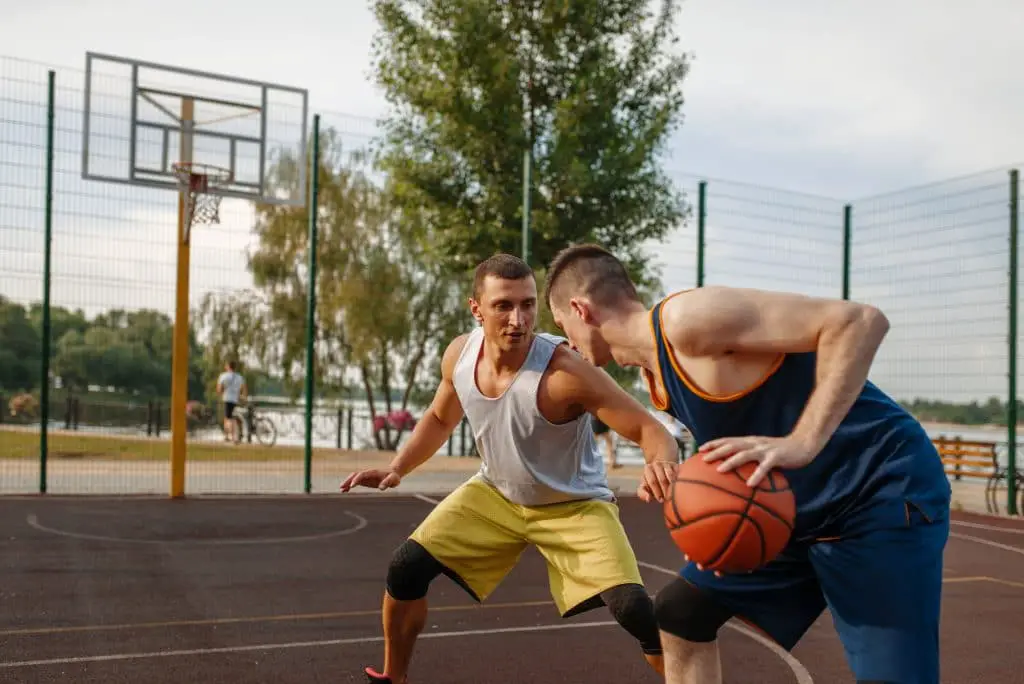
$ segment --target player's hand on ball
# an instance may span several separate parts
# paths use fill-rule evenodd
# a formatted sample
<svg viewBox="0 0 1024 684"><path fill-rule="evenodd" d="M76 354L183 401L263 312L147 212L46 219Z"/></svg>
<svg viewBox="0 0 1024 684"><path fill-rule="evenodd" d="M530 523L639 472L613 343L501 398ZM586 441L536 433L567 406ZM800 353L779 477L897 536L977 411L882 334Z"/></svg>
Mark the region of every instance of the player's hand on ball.
<svg viewBox="0 0 1024 684"><path fill-rule="evenodd" d="M341 492L347 492L352 488L356 486L362 486L370 488L376 488L382 491L399 485L401 481L401 476L393 470L371 469L350 474L340 485Z"/></svg>
<svg viewBox="0 0 1024 684"><path fill-rule="evenodd" d="M673 462L656 461L645 465L641 483L637 492L639 498L646 502L656 501L660 503L666 499L671 489L672 483L674 481L678 464Z"/></svg>
<svg viewBox="0 0 1024 684"><path fill-rule="evenodd" d="M771 470L778 468L800 468L810 463L816 455L807 445L791 437L780 438L750 436L746 437L727 437L709 441L703 444L698 451L705 462L722 461L716 470L726 472L748 462L760 463L747 481L748 486L755 487L764 479Z"/></svg>

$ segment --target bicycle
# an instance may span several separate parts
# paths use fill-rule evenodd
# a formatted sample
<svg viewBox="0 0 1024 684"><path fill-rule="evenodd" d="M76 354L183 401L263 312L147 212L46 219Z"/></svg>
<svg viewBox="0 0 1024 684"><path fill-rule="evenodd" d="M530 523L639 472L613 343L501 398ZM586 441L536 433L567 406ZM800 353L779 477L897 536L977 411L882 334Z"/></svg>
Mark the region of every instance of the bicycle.
<svg viewBox="0 0 1024 684"><path fill-rule="evenodd" d="M235 426L233 444L240 444L243 440L243 436L255 437L258 443L264 446L272 446L276 443L277 435L277 427L270 418L258 414L254 406L248 404L244 408L239 404L230 420L234 422ZM226 441L232 441L228 437L224 422L216 420L216 413L214 408L204 406L189 416L191 420L190 431L194 434L195 428L201 425L218 425ZM241 418L244 412L246 419Z"/></svg>
<svg viewBox="0 0 1024 684"><path fill-rule="evenodd" d="M267 416L258 414L254 406L249 405L246 412L248 432L249 437L255 436L257 442L264 446L272 446L276 443L277 435L277 429L275 423ZM236 432L240 437L242 433L241 426L242 420L235 415L234 420L238 421L239 428Z"/></svg>

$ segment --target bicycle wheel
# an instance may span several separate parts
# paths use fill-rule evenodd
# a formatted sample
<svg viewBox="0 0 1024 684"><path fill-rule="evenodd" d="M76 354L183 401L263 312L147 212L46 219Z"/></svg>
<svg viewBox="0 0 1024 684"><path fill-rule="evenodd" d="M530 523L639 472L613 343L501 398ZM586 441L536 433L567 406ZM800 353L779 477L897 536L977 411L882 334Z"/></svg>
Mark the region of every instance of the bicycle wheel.
<svg viewBox="0 0 1024 684"><path fill-rule="evenodd" d="M276 443L277 433L276 427L270 419L261 417L254 420L254 431L257 441L264 446L272 446Z"/></svg>

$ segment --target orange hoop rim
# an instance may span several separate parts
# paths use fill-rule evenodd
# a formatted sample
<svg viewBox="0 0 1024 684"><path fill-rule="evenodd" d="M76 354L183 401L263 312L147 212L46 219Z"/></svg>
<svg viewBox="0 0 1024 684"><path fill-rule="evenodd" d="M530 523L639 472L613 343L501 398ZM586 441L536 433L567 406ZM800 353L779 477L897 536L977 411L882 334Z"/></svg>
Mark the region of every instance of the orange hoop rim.
<svg viewBox="0 0 1024 684"><path fill-rule="evenodd" d="M202 188L201 192L210 187L217 187L229 183L232 179L232 172L224 168L208 164L192 162L175 162L172 166L175 175L182 184L194 190Z"/></svg>

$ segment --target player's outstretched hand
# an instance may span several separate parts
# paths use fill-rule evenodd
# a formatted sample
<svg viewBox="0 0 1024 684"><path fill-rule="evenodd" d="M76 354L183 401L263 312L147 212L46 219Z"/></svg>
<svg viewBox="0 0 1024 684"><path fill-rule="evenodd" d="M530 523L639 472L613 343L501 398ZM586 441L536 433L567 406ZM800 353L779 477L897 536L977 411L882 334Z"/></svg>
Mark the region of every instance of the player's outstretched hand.
<svg viewBox="0 0 1024 684"><path fill-rule="evenodd" d="M718 472L726 472L748 462L758 462L759 465L747 481L748 486L755 487L763 480L772 469L779 468L793 469L802 467L810 463L816 455L812 450L799 441L791 437L777 438L753 436L749 437L727 437L709 441L701 445L699 452L706 463L724 459L718 467Z"/></svg>
<svg viewBox="0 0 1024 684"><path fill-rule="evenodd" d="M677 463L661 461L656 461L645 465L641 483L637 491L638 496L641 500L649 503L653 500L662 503L667 498L676 475Z"/></svg>
<svg viewBox="0 0 1024 684"><path fill-rule="evenodd" d="M401 481L401 476L392 470L368 469L359 472L353 473L341 483L340 488L342 492L347 492L355 486L362 486L370 488L376 488L382 491L399 485Z"/></svg>

